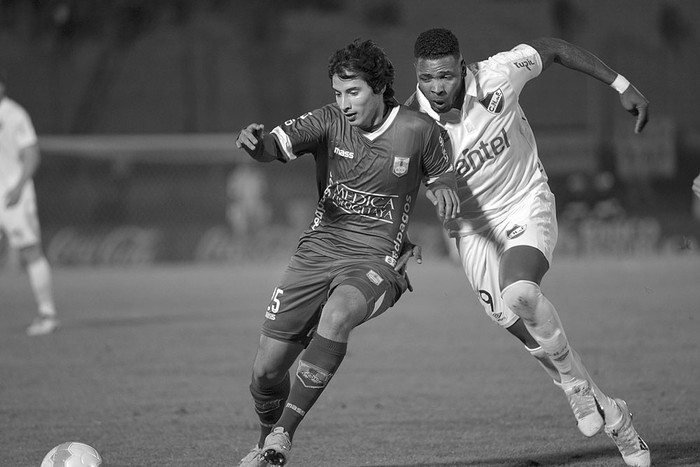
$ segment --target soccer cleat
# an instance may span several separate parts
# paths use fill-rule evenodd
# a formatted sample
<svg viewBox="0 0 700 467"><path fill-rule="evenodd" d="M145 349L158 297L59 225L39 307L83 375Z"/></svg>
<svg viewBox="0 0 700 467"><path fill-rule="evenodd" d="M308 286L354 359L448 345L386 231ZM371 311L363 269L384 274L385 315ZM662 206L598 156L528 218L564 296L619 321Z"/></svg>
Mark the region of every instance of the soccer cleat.
<svg viewBox="0 0 700 467"><path fill-rule="evenodd" d="M269 465L261 456L262 450L256 444L244 458L239 462L238 467L266 467Z"/></svg>
<svg viewBox="0 0 700 467"><path fill-rule="evenodd" d="M570 386L565 384L564 391L576 419L578 428L584 436L591 437L597 434L604 426L604 419L598 404L589 383L585 380L581 380Z"/></svg>
<svg viewBox="0 0 700 467"><path fill-rule="evenodd" d="M59 326L59 321L53 316L40 316L35 318L31 325L26 329L26 334L29 336L34 336L45 335L51 333L56 330Z"/></svg>
<svg viewBox="0 0 700 467"><path fill-rule="evenodd" d="M273 465L283 466L289 461L289 455L292 445L289 434L285 432L283 427L276 427L266 438L263 446L261 450L261 456L268 464Z"/></svg>
<svg viewBox="0 0 700 467"><path fill-rule="evenodd" d="M620 452L625 463L631 467L649 467L651 464L649 448L632 425L632 415L623 399L615 399L615 402L619 408L622 415L619 421L611 425L605 425L605 433L614 441Z"/></svg>

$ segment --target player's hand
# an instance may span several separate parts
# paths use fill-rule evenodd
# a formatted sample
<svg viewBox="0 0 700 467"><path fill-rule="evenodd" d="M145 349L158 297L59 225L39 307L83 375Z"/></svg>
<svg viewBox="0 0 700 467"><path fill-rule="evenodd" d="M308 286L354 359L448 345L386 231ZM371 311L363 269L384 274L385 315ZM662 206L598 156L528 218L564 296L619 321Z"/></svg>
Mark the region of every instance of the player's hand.
<svg viewBox="0 0 700 467"><path fill-rule="evenodd" d="M264 125L256 123L252 123L240 131L240 132L236 139L236 144L237 148L255 152L262 140L262 136L264 129Z"/></svg>
<svg viewBox="0 0 700 467"><path fill-rule="evenodd" d="M443 221L450 220L456 218L460 211L460 204L459 199L456 193L452 188L440 187L435 189L429 188L426 191L426 197L431 201L433 205L437 206L438 214L439 218Z"/></svg>
<svg viewBox="0 0 700 467"><path fill-rule="evenodd" d="M700 198L700 173L694 180L693 182L692 189L696 196Z"/></svg>
<svg viewBox="0 0 700 467"><path fill-rule="evenodd" d="M406 271L408 262L413 256L418 264L422 264L422 246L413 243L407 238L403 243L400 256L395 266L395 270L402 274L406 280L409 292L413 292L413 288Z"/></svg>
<svg viewBox="0 0 700 467"><path fill-rule="evenodd" d="M621 104L628 112L637 117L634 129L635 133L640 133L648 122L649 114L649 102L631 83L626 90L620 96Z"/></svg>
<svg viewBox="0 0 700 467"><path fill-rule="evenodd" d="M5 198L5 206L9 208L17 204L21 196L22 190L22 185L15 187L7 192Z"/></svg>

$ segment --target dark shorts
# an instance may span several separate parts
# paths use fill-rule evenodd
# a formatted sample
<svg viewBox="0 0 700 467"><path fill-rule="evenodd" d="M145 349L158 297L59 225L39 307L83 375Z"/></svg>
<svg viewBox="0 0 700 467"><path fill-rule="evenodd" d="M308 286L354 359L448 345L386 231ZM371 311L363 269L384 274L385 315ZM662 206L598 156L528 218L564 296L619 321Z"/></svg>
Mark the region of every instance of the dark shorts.
<svg viewBox="0 0 700 467"><path fill-rule="evenodd" d="M407 287L406 280L384 261L364 258L339 260L328 257L301 247L291 259L278 286L274 290L266 311L262 331L263 335L280 340L307 344L319 322L322 309L332 291L340 285L351 285L360 290L366 298L367 308L365 321L379 315L395 304Z"/></svg>

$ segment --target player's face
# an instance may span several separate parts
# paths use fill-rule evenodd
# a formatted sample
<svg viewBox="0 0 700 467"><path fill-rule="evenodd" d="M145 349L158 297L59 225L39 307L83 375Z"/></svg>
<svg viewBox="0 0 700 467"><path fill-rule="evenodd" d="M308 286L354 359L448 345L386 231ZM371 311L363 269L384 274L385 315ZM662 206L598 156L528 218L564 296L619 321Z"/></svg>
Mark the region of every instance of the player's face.
<svg viewBox="0 0 700 467"><path fill-rule="evenodd" d="M462 95L463 83L463 70L462 59L451 56L447 56L442 58L432 59L419 58L415 63L416 74L419 89L428 100L433 110L438 113L444 113L449 111L453 107L457 108L461 107L462 102L458 102Z"/></svg>
<svg viewBox="0 0 700 467"><path fill-rule="evenodd" d="M336 102L351 125L367 131L369 131L383 120L383 93L374 93L370 86L363 80L359 78L344 79L335 74L332 79L332 86L334 90Z"/></svg>

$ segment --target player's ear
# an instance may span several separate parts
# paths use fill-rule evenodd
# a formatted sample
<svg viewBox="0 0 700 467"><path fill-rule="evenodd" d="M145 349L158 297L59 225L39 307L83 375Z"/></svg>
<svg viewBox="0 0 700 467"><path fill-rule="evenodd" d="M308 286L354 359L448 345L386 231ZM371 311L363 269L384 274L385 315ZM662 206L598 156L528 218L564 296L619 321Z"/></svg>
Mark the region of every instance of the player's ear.
<svg viewBox="0 0 700 467"><path fill-rule="evenodd" d="M461 62L461 75L463 79L466 76L467 68L465 60L462 57Z"/></svg>

